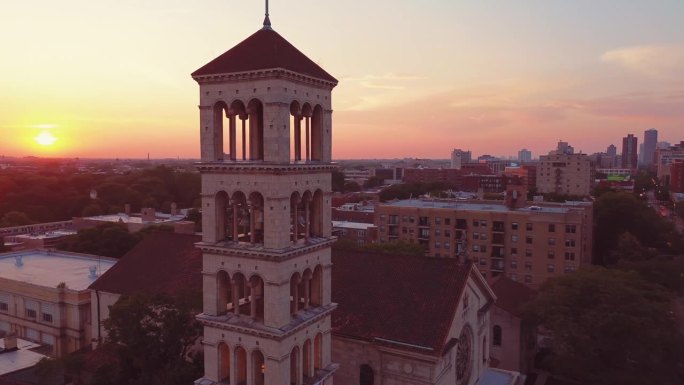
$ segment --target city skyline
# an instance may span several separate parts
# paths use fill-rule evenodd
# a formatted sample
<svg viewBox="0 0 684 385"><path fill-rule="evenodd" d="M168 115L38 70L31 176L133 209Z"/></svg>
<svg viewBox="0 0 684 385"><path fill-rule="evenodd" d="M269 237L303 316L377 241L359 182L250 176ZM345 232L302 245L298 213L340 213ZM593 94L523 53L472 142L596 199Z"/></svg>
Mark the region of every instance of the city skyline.
<svg viewBox="0 0 684 385"><path fill-rule="evenodd" d="M562 138L584 153L599 152L631 132L640 138L642 131L656 127L661 141L679 142L684 119L684 82L676 76L684 67L684 29L677 18L684 10L684 2L651 2L548 2L525 6L496 2L424 2L396 1L325 3L303 0L296 7L278 0L270 3L273 28L304 52L317 53L312 58L340 80L333 103L335 158L448 158L452 148L465 148L477 154L513 155L525 147L536 156L548 153ZM92 158L198 157L196 93L190 73L260 28L264 2L201 1L191 6L179 1L121 2L107 6L78 1L66 5L42 1L7 5L0 30L8 39L6 60L0 64L0 129L4 135L0 154L11 156L55 156ZM302 28L302 11L306 21L310 28Z"/></svg>

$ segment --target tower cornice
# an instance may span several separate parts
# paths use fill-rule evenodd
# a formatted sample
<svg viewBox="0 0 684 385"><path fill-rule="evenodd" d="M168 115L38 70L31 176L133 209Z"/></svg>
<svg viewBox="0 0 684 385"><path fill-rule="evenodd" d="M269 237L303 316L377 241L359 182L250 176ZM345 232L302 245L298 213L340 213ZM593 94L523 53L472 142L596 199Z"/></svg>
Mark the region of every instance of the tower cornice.
<svg viewBox="0 0 684 385"><path fill-rule="evenodd" d="M282 68L274 68L272 69L266 69L250 71L217 74L195 75L193 77L200 85L239 81L247 81L261 79L285 79L293 82L321 87L328 89L334 88L338 83L305 75Z"/></svg>

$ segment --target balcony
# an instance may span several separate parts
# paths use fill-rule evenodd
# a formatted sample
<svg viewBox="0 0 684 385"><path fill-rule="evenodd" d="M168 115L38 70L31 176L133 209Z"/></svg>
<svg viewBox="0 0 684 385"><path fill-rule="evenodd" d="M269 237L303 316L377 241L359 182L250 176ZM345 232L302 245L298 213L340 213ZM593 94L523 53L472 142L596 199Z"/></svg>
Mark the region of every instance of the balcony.
<svg viewBox="0 0 684 385"><path fill-rule="evenodd" d="M492 260L490 266L490 270L493 272L504 272L505 263L504 263L503 259L497 260L499 259L495 260Z"/></svg>
<svg viewBox="0 0 684 385"><path fill-rule="evenodd" d="M494 221L493 224L492 231L494 232L501 233L505 232L505 223L502 221Z"/></svg>

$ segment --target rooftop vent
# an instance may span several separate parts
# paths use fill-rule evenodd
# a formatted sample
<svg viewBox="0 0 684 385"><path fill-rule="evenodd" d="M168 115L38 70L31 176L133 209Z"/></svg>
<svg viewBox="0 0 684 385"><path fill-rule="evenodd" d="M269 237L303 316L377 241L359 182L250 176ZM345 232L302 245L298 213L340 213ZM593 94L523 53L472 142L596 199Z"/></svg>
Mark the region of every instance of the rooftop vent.
<svg viewBox="0 0 684 385"><path fill-rule="evenodd" d="M97 270L97 266L95 265L91 265L93 266L89 266L89 278L94 279L98 277Z"/></svg>
<svg viewBox="0 0 684 385"><path fill-rule="evenodd" d="M15 264L18 268L19 267L23 266L23 258L20 254L19 256L15 256Z"/></svg>

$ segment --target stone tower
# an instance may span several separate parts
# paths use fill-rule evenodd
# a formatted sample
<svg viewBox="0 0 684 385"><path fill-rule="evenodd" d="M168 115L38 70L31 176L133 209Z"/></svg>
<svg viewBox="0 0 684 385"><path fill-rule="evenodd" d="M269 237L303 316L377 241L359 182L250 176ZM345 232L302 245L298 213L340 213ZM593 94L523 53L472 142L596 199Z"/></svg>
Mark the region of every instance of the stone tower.
<svg viewBox="0 0 684 385"><path fill-rule="evenodd" d="M197 316L204 326L205 375L195 384L277 385L330 384L337 365L331 362L331 314L336 306L331 300L331 169L331 92L338 82L272 29L267 14L263 28L192 74L200 87L200 119L201 161L198 165L202 183L203 240L197 245L203 251L203 313Z"/></svg>

